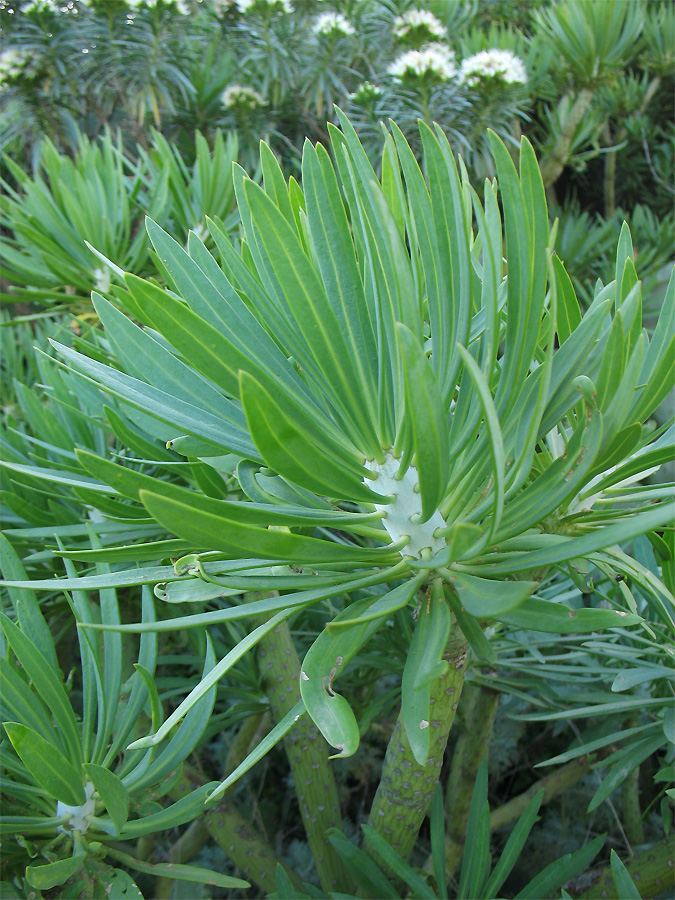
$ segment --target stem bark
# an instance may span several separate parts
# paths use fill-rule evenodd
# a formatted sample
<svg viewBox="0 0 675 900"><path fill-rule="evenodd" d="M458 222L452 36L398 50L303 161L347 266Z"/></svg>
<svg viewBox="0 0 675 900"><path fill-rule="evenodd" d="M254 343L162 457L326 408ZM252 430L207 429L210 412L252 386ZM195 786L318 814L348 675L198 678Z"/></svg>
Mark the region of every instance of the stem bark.
<svg viewBox="0 0 675 900"><path fill-rule="evenodd" d="M467 641L453 618L451 633L444 655L449 664L448 671L431 683L430 754L425 764L421 765L416 761L410 746L401 714L399 714L386 754L381 778L367 822L406 860L410 857L423 821L426 815L439 778L445 749L463 688L468 659ZM375 852L369 847L369 852L375 857Z"/></svg>
<svg viewBox="0 0 675 900"><path fill-rule="evenodd" d="M558 179L569 159L571 146L576 130L590 106L595 92L589 88L583 88L577 96L562 127L561 131L552 150L541 162L541 172L544 185L547 188L551 187Z"/></svg>

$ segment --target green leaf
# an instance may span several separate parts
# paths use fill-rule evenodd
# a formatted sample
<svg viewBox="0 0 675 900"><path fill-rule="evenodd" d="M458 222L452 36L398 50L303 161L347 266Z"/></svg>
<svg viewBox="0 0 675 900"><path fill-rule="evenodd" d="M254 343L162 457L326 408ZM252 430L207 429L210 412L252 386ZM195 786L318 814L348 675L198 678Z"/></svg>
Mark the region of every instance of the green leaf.
<svg viewBox="0 0 675 900"><path fill-rule="evenodd" d="M455 591L446 586L444 592L461 630L475 655L479 658L494 663L495 659L495 652L476 618L466 613L462 607Z"/></svg>
<svg viewBox="0 0 675 900"><path fill-rule="evenodd" d="M553 268L557 284L556 329L560 347L577 328L582 319L579 303L571 280L565 269L562 261L555 254L552 258Z"/></svg>
<svg viewBox="0 0 675 900"><path fill-rule="evenodd" d="M413 755L420 765L425 765L429 757L429 724L432 717L430 703L431 682L442 675L449 664L442 658L449 636L451 624L450 610L443 596L433 589L432 595L425 598L417 618L403 673L402 684L402 706L401 713Z"/></svg>
<svg viewBox="0 0 675 900"><path fill-rule="evenodd" d="M316 424L302 415L299 410L291 408L288 403L281 405L252 377L243 372L240 375L240 392L251 436L267 465L296 484L318 493L359 502L376 502L377 496L363 483L364 469L359 473L354 464L348 466L341 462L338 449L325 444L324 438Z"/></svg>
<svg viewBox="0 0 675 900"><path fill-rule="evenodd" d="M583 847L571 854L567 854L549 865L533 879L517 894L515 900L539 900L560 887L581 872L584 871L600 850L605 842L606 835L599 835Z"/></svg>
<svg viewBox="0 0 675 900"><path fill-rule="evenodd" d="M486 381L479 367L471 355L465 348L458 346L465 368L469 375L479 399L483 411L486 429L492 457L492 467L494 483L492 490L494 496L493 505L493 514L490 533L494 534L498 527L504 507L505 464L505 456L503 439L495 406Z"/></svg>
<svg viewBox="0 0 675 900"><path fill-rule="evenodd" d="M226 513L221 506L217 514L205 508L198 509L188 501L176 500L143 490L140 494L142 502L151 515L166 528L200 547L222 551L232 558L262 557L297 563L361 562L375 564L392 560L395 552L386 547L378 549L336 543L276 530L243 524L234 513ZM205 499L200 502L200 506L205 507ZM209 505L220 501L208 500Z"/></svg>
<svg viewBox="0 0 675 900"><path fill-rule="evenodd" d="M128 793L121 779L107 768L91 763L84 763L84 769L88 777L93 783L100 798L104 803L115 828L116 836L119 836L128 818L129 812L129 800Z"/></svg>
<svg viewBox="0 0 675 900"><path fill-rule="evenodd" d="M502 575L552 565L579 557L585 557L596 551L609 548L634 538L651 530L656 529L671 521L675 513L675 502L662 502L652 508L601 528L594 529L586 534L561 540L557 547L549 547L529 552L511 554L505 562L488 563L487 574L494 575ZM473 574L484 574L484 569L474 571L466 564L463 569Z"/></svg>
<svg viewBox="0 0 675 900"><path fill-rule="evenodd" d="M333 167L327 152L320 143L315 148L307 140L303 148L302 166L304 195L306 203L307 223L314 263L320 272L326 295L336 315L351 351L351 355L361 383L363 400L372 407L372 398L376 397L377 361L374 333L368 314L362 280L346 213ZM371 417L376 415L376 409L370 408Z"/></svg>
<svg viewBox="0 0 675 900"><path fill-rule="evenodd" d="M371 620L390 616L395 612L407 605L420 585L425 581L427 574L423 573L409 579L405 583L378 597L369 607L365 607L362 612L356 614L354 602L347 608L353 616L343 618L342 613L330 622L330 630L342 628L356 624L361 624Z"/></svg>
<svg viewBox="0 0 675 900"><path fill-rule="evenodd" d="M305 656L300 677L300 691L306 709L317 727L330 745L341 751L334 758L351 756L357 751L359 743L359 730L356 718L348 702L333 690L333 682L352 658L382 624L384 612L376 619L359 619L360 615L368 613L378 598L369 597L351 603L333 621L338 625L345 620L351 620L350 624L335 628L330 622L314 642Z"/></svg>
<svg viewBox="0 0 675 900"><path fill-rule="evenodd" d="M436 895L424 880L390 845L375 829L365 823L360 826L364 833L366 842L383 861L389 870L399 879L411 888L415 897L424 898L424 900L435 900Z"/></svg>
<svg viewBox="0 0 675 900"><path fill-rule="evenodd" d="M448 443L448 423L437 379L420 343L411 331L402 324L397 324L397 332L403 364L406 402L406 420L409 425L416 461L422 504L422 522L426 522L438 508L447 487L450 470L450 449Z"/></svg>
<svg viewBox="0 0 675 900"><path fill-rule="evenodd" d="M562 604L529 597L516 609L509 612L493 615L494 618L515 628L552 633L570 634L591 632L614 627L624 627L639 624L643 619L639 616L610 609L597 609L587 608L573 609Z"/></svg>
<svg viewBox="0 0 675 900"><path fill-rule="evenodd" d="M367 896L384 900L398 900L400 894L388 880L374 861L363 851L357 847L336 829L329 829L327 835L330 841L342 858L359 886Z"/></svg>
<svg viewBox="0 0 675 900"><path fill-rule="evenodd" d="M620 858L613 848L610 855L610 863L613 880L619 896L624 900L641 900L641 895L631 876Z"/></svg>
<svg viewBox="0 0 675 900"><path fill-rule="evenodd" d="M83 761L80 730L74 713L60 679L56 678L54 670L42 654L7 616L0 614L0 624L17 659L32 682L35 689L50 711L55 723L60 742L69 759L78 767ZM44 742L44 738L39 739Z"/></svg>
<svg viewBox="0 0 675 900"><path fill-rule="evenodd" d="M350 437L364 451L377 452L379 443L364 395L360 372L355 368L354 361L338 318L326 295L324 287L291 225L260 187L250 180L244 180L238 198L240 207L246 205L254 231L251 249L262 280L304 342L303 357L299 362L311 375L337 412Z"/></svg>
<svg viewBox="0 0 675 900"><path fill-rule="evenodd" d="M427 287L432 344L435 360L443 397L448 402L452 394L459 364L457 344L466 344L472 307L472 268L470 252L470 224L467 220L457 166L446 137L438 127L435 134L421 122L419 128L422 141L433 217L426 227L432 227L435 233L431 246L434 250L434 266L436 278ZM417 214L416 223L421 228L422 208ZM432 269L427 255L425 275ZM406 177L414 171L409 164ZM404 145L399 140L399 153Z"/></svg>
<svg viewBox="0 0 675 900"><path fill-rule="evenodd" d="M300 700L268 733L247 756L230 774L227 778L211 791L206 799L209 802L220 798L228 788L237 781L262 758L291 730L293 726L305 712L304 704Z"/></svg>
<svg viewBox="0 0 675 900"><path fill-rule="evenodd" d="M163 741L175 724L181 720L204 696L212 692L215 699L215 687L217 683L237 661L267 633L291 615L295 611L291 608L278 613L266 622L256 628L242 640L237 643L216 665L210 666L208 672L205 671L200 682L179 705L154 734L135 741L129 745L128 749L147 749ZM209 653L212 653L208 643Z"/></svg>
<svg viewBox="0 0 675 900"><path fill-rule="evenodd" d="M4 727L11 742L18 755L36 782L51 796L69 806L79 806L85 803L84 780L73 765L53 744L31 729L19 723L5 722Z"/></svg>
<svg viewBox="0 0 675 900"><path fill-rule="evenodd" d="M646 759L663 746L663 732L650 735L623 748L616 754L616 760L610 767L590 802L587 811L592 812L608 798L618 786L622 784L631 772L635 771Z"/></svg>
<svg viewBox="0 0 675 900"><path fill-rule="evenodd" d="M40 608L34 593L30 591L17 591L9 587L9 594L16 612L16 616L20 629L39 650L43 656L50 664L55 673L60 672L53 640L49 628ZM4 534L0 534L0 569L5 579L27 581L26 573L18 555Z"/></svg>
<svg viewBox="0 0 675 900"><path fill-rule="evenodd" d="M487 772L487 762L483 761L476 776L466 831L466 839L462 863L462 867L457 895L459 900L471 900L475 898L487 896L482 890L488 876L491 862L489 817L490 813L487 796L488 781Z"/></svg>
<svg viewBox="0 0 675 900"><path fill-rule="evenodd" d="M56 737L47 708L34 693L15 667L8 659L0 657L0 704L3 720L18 720L32 728L49 741L56 743Z"/></svg>
<svg viewBox="0 0 675 900"><path fill-rule="evenodd" d="M117 860L130 869L154 876L209 885L215 887L234 889L243 889L251 887L250 883L241 879L224 875L214 871L194 866L170 863L166 864L149 864L119 850L106 846L106 855Z"/></svg>
<svg viewBox="0 0 675 900"><path fill-rule="evenodd" d="M461 603L466 612L477 618L493 618L498 615L509 612L519 606L538 586L537 582L515 581L495 581L453 572L453 579Z"/></svg>
<svg viewBox="0 0 675 900"><path fill-rule="evenodd" d="M497 864L493 870L483 892L483 897L490 898L498 896L499 891L516 864L533 826L537 820L537 815L545 794L544 790L539 790L531 800L527 808L520 817L511 832Z"/></svg>
<svg viewBox="0 0 675 900"><path fill-rule="evenodd" d="M63 884L81 869L86 858L86 854L82 853L68 858L44 865L30 866L26 867L26 879L32 887L42 890L47 890Z"/></svg>
<svg viewBox="0 0 675 900"><path fill-rule="evenodd" d="M218 415L196 404L181 399L174 394L165 392L87 357L57 342L51 341L60 356L70 361L85 378L104 387L120 400L143 413L199 438L210 441L214 446L226 452L234 452L251 459L257 459L257 452L246 431L230 422L232 415Z"/></svg>

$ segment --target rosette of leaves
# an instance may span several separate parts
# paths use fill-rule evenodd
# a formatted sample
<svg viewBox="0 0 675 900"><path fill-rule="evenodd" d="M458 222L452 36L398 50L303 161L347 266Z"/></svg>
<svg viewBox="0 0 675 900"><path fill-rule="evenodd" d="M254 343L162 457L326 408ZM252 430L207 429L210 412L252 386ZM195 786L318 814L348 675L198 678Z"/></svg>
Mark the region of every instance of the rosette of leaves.
<svg viewBox="0 0 675 900"><path fill-rule="evenodd" d="M168 794L181 776L181 764L196 747L209 721L215 697L215 688L206 693L162 751L128 751L126 746L139 729L139 721L147 707L154 727L162 722L163 711L154 676L157 659L157 636L150 632L141 637L136 670L127 681L121 634L107 633L102 643L78 625L80 690L68 695L73 686L64 680L50 629L33 591L8 589L12 607L0 616L4 647L0 662L0 712L4 732L0 747L3 805L0 827L3 842L2 885L3 896L28 897L60 886L63 896L96 896L143 897L127 870L230 888L249 887L246 881L193 866L152 864L121 848L127 843L188 823L203 812L205 798L215 784L203 786L167 807L158 802ZM67 598L79 623L119 623L120 616L115 589L101 590L98 604L90 603L86 593L77 589ZM24 568L5 536L0 539L0 564L4 577L25 580ZM150 624L155 618L152 595L146 587L143 593L143 620ZM216 661L209 642L203 672L206 677ZM75 578L74 566L68 561L66 570Z"/></svg>
<svg viewBox="0 0 675 900"><path fill-rule="evenodd" d="M491 657L482 625L493 620L551 633L576 633L642 621L629 609L578 609L533 596L540 578L554 567L599 560L620 574L630 564L607 549L670 522L674 506L665 493L638 483L673 452L645 422L674 382L672 359L675 279L671 279L658 324L650 339L641 326L641 297L628 228L621 231L614 282L598 285L591 306L583 316L564 265L552 254L545 195L534 152L526 140L521 143L519 171L499 138L491 137L499 183L485 182L482 201L441 131L421 126L426 178L396 125L386 135L382 174L378 180L349 122L341 115L342 131L330 128L335 163L321 145L304 147L302 185L285 179L270 150L262 146L263 187L235 167L235 188L244 232L239 253L218 225L210 223L220 265L193 233L186 251L151 221L148 233L171 281L168 290L128 273L116 304L94 297L115 364L57 345L62 364L173 433L172 450L211 467L213 478L204 494L87 453L76 454L92 480L106 485L198 550L176 563L175 579L194 577L195 598L205 580L233 590L270 592L251 602L150 626L112 626L118 629L200 627L214 621L271 615L202 682L143 746L158 744L220 676L253 645L297 610L333 596L379 586L353 602L320 634L305 658L300 686L304 706L325 737L344 756L355 752L360 735L354 712L333 685L350 660L394 611L420 604L403 678L400 733L418 766L430 759L431 693L452 673L454 690L461 691L467 639L476 655ZM257 749L255 759L294 724L300 704ZM235 473L240 489L230 496L221 475ZM658 615L672 628L672 608L657 602ZM630 502L608 491L630 483ZM450 644L459 655L450 670L447 657ZM447 711L446 738L455 709Z"/></svg>

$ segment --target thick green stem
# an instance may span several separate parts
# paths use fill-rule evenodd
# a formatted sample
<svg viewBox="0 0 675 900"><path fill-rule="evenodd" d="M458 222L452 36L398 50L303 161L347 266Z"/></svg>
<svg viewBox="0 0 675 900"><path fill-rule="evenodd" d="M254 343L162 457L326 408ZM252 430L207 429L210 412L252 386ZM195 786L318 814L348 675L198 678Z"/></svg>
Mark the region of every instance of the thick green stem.
<svg viewBox="0 0 675 900"><path fill-rule="evenodd" d="M465 689L461 704L463 727L455 748L446 793L446 807L448 818L446 836L446 870L448 878L452 876L463 855L466 832L474 786L480 765L488 757L489 746L499 703L499 693L486 687L469 684Z"/></svg>
<svg viewBox="0 0 675 900"><path fill-rule="evenodd" d="M208 812L204 817L195 820L171 847L167 855L170 863L188 863L212 837L222 846L228 835L223 833L218 823L219 818L211 822L212 832L209 828ZM268 714L257 714L245 719L230 746L223 773L224 778L231 773L270 729ZM170 899L175 879L161 877L155 881L155 892L156 900ZM269 872L262 868L259 873L265 887L268 883ZM236 864L241 866L248 863L248 857L242 857ZM188 783L183 783L180 789L180 794L185 791ZM229 825L234 824L236 828L241 823L230 820ZM267 848L261 848L266 854L261 858L266 858Z"/></svg>
<svg viewBox="0 0 675 900"><path fill-rule="evenodd" d="M551 152L544 157L541 163L541 172L544 185L547 189L555 183L562 172L570 157L570 151L575 133L578 127L591 104L595 92L589 88L583 88L578 94L562 126L561 131Z"/></svg>
<svg viewBox="0 0 675 900"><path fill-rule="evenodd" d="M203 836L202 824L208 834L224 851L244 877L264 891L272 889L275 883L277 865L280 861L273 849L229 800L223 799L217 806L207 811L188 828L184 835L185 841L178 841L175 853L183 852L193 854ZM203 783L203 777L184 763L182 776L169 794L172 799L177 800L189 793L197 786ZM299 881L288 868L287 873L293 882ZM158 887L166 891L166 886L162 885L163 879L158 879Z"/></svg>
<svg viewBox="0 0 675 900"><path fill-rule="evenodd" d="M353 881L346 867L326 836L328 829L342 826L337 789L329 758L329 748L322 736L310 719L306 715L294 727L286 738L285 745L302 817L311 850L323 890L327 892L349 889ZM259 663L274 719L278 722L290 711L300 698L299 686L300 662L294 646L288 625L284 622L263 638L259 645Z"/></svg>
<svg viewBox="0 0 675 900"><path fill-rule="evenodd" d="M449 664L448 671L431 683L430 753L426 764L421 765L416 761L409 744L402 716L399 714L386 754L381 779L372 805L368 824L381 834L404 859L409 859L440 776L444 752L463 688L468 658L467 642L453 619L451 634L444 655Z"/></svg>
<svg viewBox="0 0 675 900"><path fill-rule="evenodd" d="M667 836L665 840L637 853L629 860L624 863L642 898L652 898L675 888L675 848L671 838ZM610 866L585 874L566 886L568 893L578 900L601 900L601 898L616 898L617 890L612 875ZM589 880L593 885L588 888Z"/></svg>
<svg viewBox="0 0 675 900"><path fill-rule="evenodd" d="M542 805L546 804L563 793L590 772L591 762L588 756L582 756L570 762L548 775L536 781L525 791L491 812L490 819L490 831L498 830L512 823L524 813L532 799L540 790L544 790Z"/></svg>

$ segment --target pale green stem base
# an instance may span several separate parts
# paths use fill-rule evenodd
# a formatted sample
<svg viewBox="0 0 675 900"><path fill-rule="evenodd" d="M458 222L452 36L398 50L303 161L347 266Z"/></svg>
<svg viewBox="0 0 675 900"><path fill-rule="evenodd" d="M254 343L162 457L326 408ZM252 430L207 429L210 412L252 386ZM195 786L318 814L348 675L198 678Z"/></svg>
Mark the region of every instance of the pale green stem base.
<svg viewBox="0 0 675 900"><path fill-rule="evenodd" d="M309 717L305 715L293 728L284 740L302 817L322 888L326 893L349 889L353 881L345 865L326 837L327 829L342 827L337 789L329 758L329 747ZM279 722L299 700L300 662L294 646L288 625L284 622L263 638L259 645L259 663L274 720Z"/></svg>
<svg viewBox="0 0 675 900"><path fill-rule="evenodd" d="M554 185L569 160L571 146L576 130L591 104L595 92L588 88L583 88L578 94L555 144L551 152L544 157L540 165L544 186L548 188Z"/></svg>
<svg viewBox="0 0 675 900"><path fill-rule="evenodd" d="M463 687L468 659L467 642L454 622L444 657L449 663L449 670L431 684L430 754L426 764L420 765L413 755L400 714L387 749L382 775L372 806L368 823L406 860L410 857L421 826L429 808L434 791L438 783L445 749Z"/></svg>

